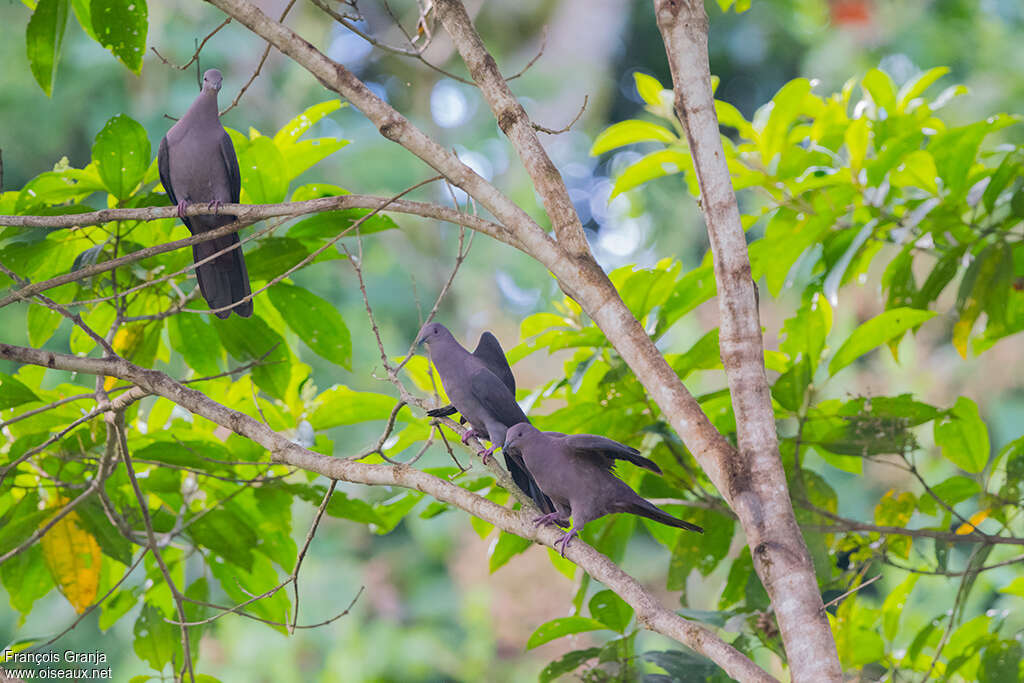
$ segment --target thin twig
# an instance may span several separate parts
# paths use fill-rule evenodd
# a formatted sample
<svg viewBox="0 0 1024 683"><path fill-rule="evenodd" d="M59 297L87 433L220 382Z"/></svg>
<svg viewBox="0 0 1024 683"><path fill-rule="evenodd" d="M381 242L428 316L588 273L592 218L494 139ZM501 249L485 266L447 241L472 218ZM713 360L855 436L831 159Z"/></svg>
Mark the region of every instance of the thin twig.
<svg viewBox="0 0 1024 683"><path fill-rule="evenodd" d="M561 134L569 131L581 117L585 111L588 103L589 96L585 95L584 100L579 111L569 124L558 130L548 128L534 122L531 122L532 127L537 131L553 135Z"/></svg>
<svg viewBox="0 0 1024 683"><path fill-rule="evenodd" d="M204 37L195 50L188 62L183 65L178 65L171 62L165 58L157 51L156 47L150 47L151 51L166 65L170 67L181 71L185 70L198 60L200 53L207 42L217 33L232 21L231 17L228 17L212 31Z"/></svg>
<svg viewBox="0 0 1024 683"><path fill-rule="evenodd" d="M240 90L229 106L223 110L219 112L220 117L226 114L238 104L241 98L259 75L268 57L272 46L268 41L254 72ZM283 22L294 5L296 0L290 0L288 4L283 11L278 21Z"/></svg>
<svg viewBox="0 0 1024 683"><path fill-rule="evenodd" d="M332 479L306 536L303 546L298 554L296 563L291 575L294 594L294 606L293 617L289 629L290 633L294 633L298 619L299 605L299 588L298 575L304 558L337 485L337 480Z"/></svg>

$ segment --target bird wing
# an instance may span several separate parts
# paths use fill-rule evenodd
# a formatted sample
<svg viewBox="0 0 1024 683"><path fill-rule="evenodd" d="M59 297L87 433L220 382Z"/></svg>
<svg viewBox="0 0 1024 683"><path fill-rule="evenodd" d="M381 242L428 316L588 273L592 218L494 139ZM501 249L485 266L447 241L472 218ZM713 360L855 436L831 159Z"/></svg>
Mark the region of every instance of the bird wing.
<svg viewBox="0 0 1024 683"><path fill-rule="evenodd" d="M492 333L485 331L481 336L476 349L471 353L483 362L486 367L505 384L514 396L516 388L514 376L499 341Z"/></svg>
<svg viewBox="0 0 1024 683"><path fill-rule="evenodd" d="M638 450L602 436L586 434L565 436L564 444L576 455L596 461L603 467L610 470L616 459L625 460L661 475L661 469L652 461L640 455Z"/></svg>
<svg viewBox="0 0 1024 683"><path fill-rule="evenodd" d="M230 198L231 203L238 203L240 198L240 188L241 184L240 171L237 156L230 137L225 130L220 141L220 152L224 163L224 167L227 177L231 195Z"/></svg>
<svg viewBox="0 0 1024 683"><path fill-rule="evenodd" d="M481 368L474 372L470 379L470 390L472 395L493 418L508 427L528 420L504 382L487 368Z"/></svg>
<svg viewBox="0 0 1024 683"><path fill-rule="evenodd" d="M169 147L166 135L161 141L158 151L158 170L161 183L173 207L178 204L171 181L171 176L169 156ZM195 235L195 231L188 217L183 217L182 220L191 233Z"/></svg>

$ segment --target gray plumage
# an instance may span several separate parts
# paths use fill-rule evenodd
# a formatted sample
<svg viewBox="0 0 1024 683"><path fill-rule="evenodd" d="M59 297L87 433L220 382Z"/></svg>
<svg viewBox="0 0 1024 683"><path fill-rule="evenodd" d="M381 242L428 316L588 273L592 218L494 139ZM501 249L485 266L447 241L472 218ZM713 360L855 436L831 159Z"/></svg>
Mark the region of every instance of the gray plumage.
<svg viewBox="0 0 1024 683"><path fill-rule="evenodd" d="M611 513L631 513L668 525L703 533L703 528L668 514L641 497L611 471L616 460L625 460L659 474L661 469L652 461L640 455L636 449L607 438L590 434L570 435L554 432L541 432L529 423L516 424L507 430L504 452L521 455L526 466L543 492L552 500L555 510L533 521L538 525L572 517L574 527L560 539L563 557L568 542L590 521Z"/></svg>
<svg viewBox="0 0 1024 683"><path fill-rule="evenodd" d="M240 195L240 173L237 158L230 138L220 123L217 103L222 77L217 69L205 71L201 92L185 114L172 126L159 145L158 168L163 187L172 203L178 206L178 215L194 236L233 222L237 218L229 215L205 215L185 217L182 212L189 203L238 203ZM196 272L200 290L212 310L235 304L251 294L251 290L241 247L237 246L196 267ZM198 262L240 242L237 232L193 246L194 260ZM251 316L253 307L250 299L231 308L215 312L219 318L227 318L233 311L244 317Z"/></svg>
<svg viewBox="0 0 1024 683"><path fill-rule="evenodd" d="M441 416L457 411L472 427L463 437L463 442L474 436L487 438L493 445L480 453L485 459L504 443L507 429L511 426L528 420L515 399L515 380L499 343L491 333L485 332L474 352L470 353L457 342L448 329L439 323L430 323L422 329L417 339L417 344L427 343L431 358L454 410L443 408L431 412ZM552 503L541 491L518 455L505 452L505 461L513 480L546 514L555 511Z"/></svg>

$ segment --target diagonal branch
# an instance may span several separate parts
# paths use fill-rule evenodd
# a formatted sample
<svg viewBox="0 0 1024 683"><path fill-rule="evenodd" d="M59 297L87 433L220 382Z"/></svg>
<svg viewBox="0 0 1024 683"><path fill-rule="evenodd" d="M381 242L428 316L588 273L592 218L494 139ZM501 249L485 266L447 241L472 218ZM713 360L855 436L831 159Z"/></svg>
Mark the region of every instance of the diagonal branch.
<svg viewBox="0 0 1024 683"><path fill-rule="evenodd" d="M440 19L489 105L499 126L515 147L543 203L561 247L574 257L591 256L581 223L560 173L543 147L528 115L511 90L473 25L462 3L458 0L435 0L434 6Z"/></svg>
<svg viewBox="0 0 1024 683"><path fill-rule="evenodd" d="M534 528L528 515L505 508L448 481L408 466L373 465L319 454L302 447L249 416L217 403L200 392L185 387L162 372L144 369L121 358L87 358L0 343L0 359L43 366L55 369L116 377L127 380L154 394L165 397L197 415L204 417L260 444L270 451L274 462L298 467L333 479L365 484L395 486L418 490L462 509L506 531L553 547L561 535L556 529L545 527ZM591 576L617 593L634 608L638 624L669 637L710 658L732 676L744 681L771 681L775 680L744 655L702 625L684 619L659 605L656 598L635 579L590 546L580 542L569 547L566 555Z"/></svg>

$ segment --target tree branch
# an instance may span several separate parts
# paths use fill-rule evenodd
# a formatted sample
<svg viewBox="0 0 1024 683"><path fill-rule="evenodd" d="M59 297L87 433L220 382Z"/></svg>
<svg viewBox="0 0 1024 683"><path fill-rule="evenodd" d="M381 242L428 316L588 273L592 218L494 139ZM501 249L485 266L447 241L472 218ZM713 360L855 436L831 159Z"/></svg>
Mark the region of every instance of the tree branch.
<svg viewBox="0 0 1024 683"><path fill-rule="evenodd" d="M418 490L462 509L504 530L552 547L562 534L549 527L534 528L529 516L503 507L445 480L407 466L374 465L321 455L300 446L251 417L215 402L200 392L185 387L162 372L141 368L122 358L87 358L0 343L0 359L43 366L53 369L116 377L130 381L151 393L167 398L195 414L210 420L258 443L270 451L274 462L298 467L333 479L365 484L395 486ZM606 557L584 543L574 543L566 551L567 556L594 578L616 592L635 609L638 624L676 640L713 660L731 676L744 681L775 681L745 656L705 627L684 619L659 605L655 597L638 582Z"/></svg>
<svg viewBox="0 0 1024 683"><path fill-rule="evenodd" d="M756 569L775 609L787 656L795 681L838 682L843 677L832 632L824 610L811 558L795 518L778 447L775 419L765 370L760 323L745 236L721 141L711 86L707 44L708 23L702 0L654 0L657 23L664 42L674 85L676 111L683 123L702 195L701 202L713 254L720 315L720 348L736 419L739 452L730 460L727 497L744 524Z"/></svg>

